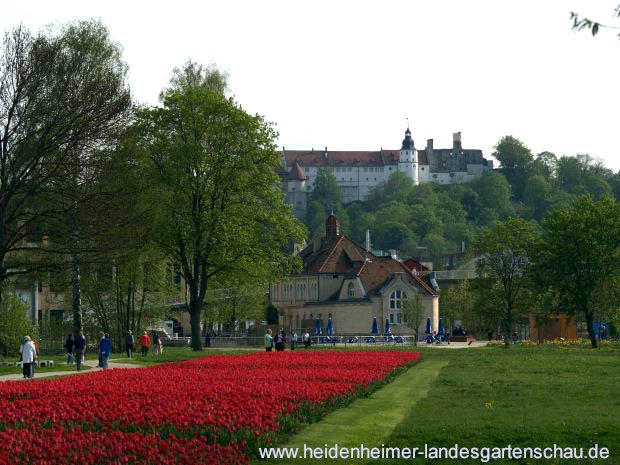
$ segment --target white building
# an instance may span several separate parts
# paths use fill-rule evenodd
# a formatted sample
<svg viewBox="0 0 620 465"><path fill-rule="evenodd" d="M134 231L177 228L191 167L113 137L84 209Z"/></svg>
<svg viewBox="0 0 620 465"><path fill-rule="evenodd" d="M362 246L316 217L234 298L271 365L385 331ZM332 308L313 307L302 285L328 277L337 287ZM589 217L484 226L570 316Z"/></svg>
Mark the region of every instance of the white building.
<svg viewBox="0 0 620 465"><path fill-rule="evenodd" d="M281 174L282 187L286 195L286 200L293 208L295 215L301 218L305 213L308 194L312 192L320 169L330 169L335 176L341 191L344 203L366 199L371 189L388 180L391 175L398 171L404 172L416 184L430 182L436 182L442 184L457 184L469 182L482 172L493 168L493 161L484 159L480 149L462 149L461 132L453 134L453 147L449 149L434 149L433 139L429 139L425 149L417 150L408 127L400 150L358 151L344 151L312 150L308 151L283 149L281 153L284 169Z"/></svg>

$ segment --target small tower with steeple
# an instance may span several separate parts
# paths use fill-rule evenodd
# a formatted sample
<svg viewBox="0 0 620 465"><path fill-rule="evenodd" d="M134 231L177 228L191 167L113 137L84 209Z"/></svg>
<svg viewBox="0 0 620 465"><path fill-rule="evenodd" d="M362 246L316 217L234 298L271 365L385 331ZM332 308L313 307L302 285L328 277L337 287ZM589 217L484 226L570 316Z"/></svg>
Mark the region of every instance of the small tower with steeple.
<svg viewBox="0 0 620 465"><path fill-rule="evenodd" d="M405 139L403 140L400 152L400 160L398 170L405 173L412 180L414 185L419 185L417 152L414 145L414 142L411 136L411 132L408 126L405 132Z"/></svg>

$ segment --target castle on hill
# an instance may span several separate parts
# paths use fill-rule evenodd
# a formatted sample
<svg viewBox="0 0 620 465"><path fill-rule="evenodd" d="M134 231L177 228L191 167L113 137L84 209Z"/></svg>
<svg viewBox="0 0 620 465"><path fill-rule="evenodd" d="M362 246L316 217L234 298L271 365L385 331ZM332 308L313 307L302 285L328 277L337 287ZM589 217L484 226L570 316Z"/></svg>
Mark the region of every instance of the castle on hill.
<svg viewBox="0 0 620 465"><path fill-rule="evenodd" d="M428 139L425 150L417 150L408 127L400 150L358 151L328 151L327 147L323 150L282 150L281 154L283 169L280 173L282 188L286 195L286 202L292 206L296 217L304 219L309 196L314 189L316 178L320 169L329 169L335 176L342 194L343 204L366 199L373 188L389 179L392 174L399 171L405 173L416 186L421 183L434 182L441 184L457 184L469 182L484 171L493 169L493 162L484 158L481 149L462 149L461 132L453 133L453 147L448 149L438 149L433 147L433 139Z"/></svg>

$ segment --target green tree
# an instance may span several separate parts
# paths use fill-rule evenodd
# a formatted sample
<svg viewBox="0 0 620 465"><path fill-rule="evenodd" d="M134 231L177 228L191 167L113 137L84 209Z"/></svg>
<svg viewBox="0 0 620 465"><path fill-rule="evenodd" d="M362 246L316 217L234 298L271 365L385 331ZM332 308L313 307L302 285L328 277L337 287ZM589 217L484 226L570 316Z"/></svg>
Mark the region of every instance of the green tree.
<svg viewBox="0 0 620 465"><path fill-rule="evenodd" d="M162 92L162 107L143 110L138 116L138 132L141 136L140 143L149 158L151 170L148 176L152 180L158 207L154 236L156 243L172 262L177 264L188 288L189 296L188 306L192 331L192 349L202 350L200 325L207 288L212 279L224 280L225 276L249 275L267 284L272 277L290 274L295 261L285 250L290 240L300 241L304 235L304 227L294 219L280 192L276 171L279 161L274 142L276 134L262 117L249 115L234 101L209 88L189 86L185 88L172 88Z"/></svg>
<svg viewBox="0 0 620 465"><path fill-rule="evenodd" d="M413 235L409 228L403 224L395 221L380 223L376 226L373 232L373 238L375 246L378 249L386 251L390 249L399 249L402 244L410 241L413 237Z"/></svg>
<svg viewBox="0 0 620 465"><path fill-rule="evenodd" d="M27 273L48 265L47 252L38 244L22 247L29 231L40 230L47 220L64 215L71 227L68 236L55 238L73 242L71 261L73 269L73 310L75 332L83 328L79 289L80 269L80 240L75 212L77 187L84 182L84 160L92 150L106 145L115 137L117 129L124 125L131 102L126 80L126 67L120 57L120 48L111 41L106 27L95 21L81 21L66 25L58 32L33 37L21 26L5 37L4 48L0 61L0 165L0 190L3 194L0 203L0 284L12 275Z"/></svg>
<svg viewBox="0 0 620 465"><path fill-rule="evenodd" d="M408 327L414 330L415 336L414 343L417 347L419 335L419 329L423 322L423 318L425 314L425 309L421 299L420 294L416 292L413 296L404 300L402 306L405 322Z"/></svg>
<svg viewBox="0 0 620 465"><path fill-rule="evenodd" d="M318 171L314 190L310 196L306 214L306 224L310 232L311 238L323 233L325 220L332 212L339 218L342 232L348 232L350 225L349 219L346 208L343 206L341 193L335 176L331 170L327 168L322 168Z"/></svg>
<svg viewBox="0 0 620 465"><path fill-rule="evenodd" d="M533 218L540 221L545 214L551 201L553 191L553 187L543 175L537 175L529 178L525 187L523 197L523 201L528 211L529 217Z"/></svg>
<svg viewBox="0 0 620 465"><path fill-rule="evenodd" d="M545 151L538 154L535 159L534 164L536 166L535 170L538 171L548 180L552 179L555 175L557 164L557 156L551 152Z"/></svg>
<svg viewBox="0 0 620 465"><path fill-rule="evenodd" d="M509 347L515 319L525 312L526 302L524 298L526 286L529 278L528 271L532 255L538 239L538 228L535 223L526 221L520 218L509 218L506 222L496 223L495 227L487 229L480 234L472 248L474 254L481 257L477 262L478 282L478 288L481 292L481 297L497 303L497 310L501 316L506 348Z"/></svg>
<svg viewBox="0 0 620 465"><path fill-rule="evenodd" d="M387 203L393 201L398 202L402 202L409 198L414 187L412 180L403 172L398 172L398 171L389 176L388 180L374 187L369 194L368 199L370 205L378 205Z"/></svg>
<svg viewBox="0 0 620 465"><path fill-rule="evenodd" d="M30 320L27 315L29 310L27 305L19 299L17 295L13 294L8 294L2 299L0 311L0 353L6 357L16 355L25 335L29 335L33 337L37 337L37 328Z"/></svg>
<svg viewBox="0 0 620 465"><path fill-rule="evenodd" d="M470 201L478 203L470 207L474 214L473 218L477 220L478 224L486 226L492 224L497 220L504 220L514 213L514 209L511 202L512 190L510 185L505 176L496 172L485 172L484 174L471 183L471 187L477 195Z"/></svg>
<svg viewBox="0 0 620 465"><path fill-rule="evenodd" d="M585 318L590 339L593 347L597 347L598 343L593 325L595 310L595 303L599 289L620 273L620 204L613 199L607 198L596 201L588 196L581 196L575 200L569 208L563 208L553 211L543 222L542 240L535 259L537 280L540 285L553 291L564 308L573 313L581 313Z"/></svg>
<svg viewBox="0 0 620 465"><path fill-rule="evenodd" d="M516 199L521 200L527 179L531 173L533 157L529 149L519 140L511 136L504 136L496 146L493 155L501 164L500 170L505 176L512 187L513 193Z"/></svg>
<svg viewBox="0 0 620 465"><path fill-rule="evenodd" d="M455 286L446 289L442 289L440 295L441 311L442 315L454 325L454 321L460 320L463 328L471 332L473 328L473 318L472 313L474 309L474 304L475 298L467 280L463 280L458 282Z"/></svg>

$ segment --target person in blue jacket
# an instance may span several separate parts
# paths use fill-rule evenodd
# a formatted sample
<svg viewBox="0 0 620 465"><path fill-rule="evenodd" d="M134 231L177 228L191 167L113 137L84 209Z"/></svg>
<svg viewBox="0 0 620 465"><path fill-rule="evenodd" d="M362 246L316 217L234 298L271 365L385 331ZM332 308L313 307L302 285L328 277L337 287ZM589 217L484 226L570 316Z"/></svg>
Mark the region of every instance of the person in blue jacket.
<svg viewBox="0 0 620 465"><path fill-rule="evenodd" d="M111 352L111 342L109 334L105 332L103 339L101 339L99 346L100 354L102 361L102 368L107 370L108 366L108 362Z"/></svg>

